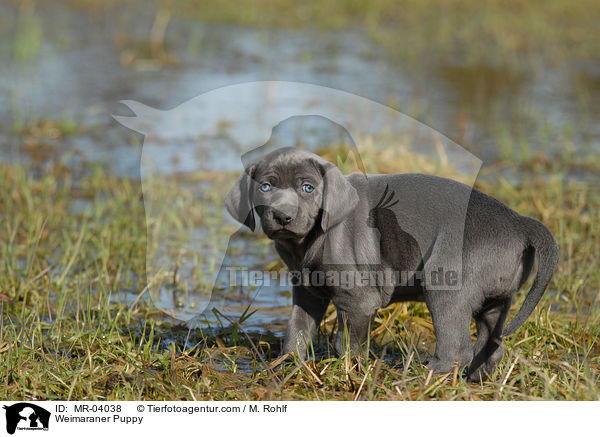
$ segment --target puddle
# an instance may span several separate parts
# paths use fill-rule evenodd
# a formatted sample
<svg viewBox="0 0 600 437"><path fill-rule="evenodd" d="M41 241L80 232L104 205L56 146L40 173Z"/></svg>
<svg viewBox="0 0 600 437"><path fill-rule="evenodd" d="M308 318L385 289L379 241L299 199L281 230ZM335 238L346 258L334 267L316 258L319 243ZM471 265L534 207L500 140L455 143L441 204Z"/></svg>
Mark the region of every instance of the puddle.
<svg viewBox="0 0 600 437"><path fill-rule="evenodd" d="M341 89L385 104L391 103L400 111L414 116L468 148L490 164L498 156L497 132L499 124L521 127L534 148L550 151L564 148L564 131L572 131L571 141L600 151L600 124L588 121L600 112L600 73L593 63L576 63L565 69L531 71L526 74L484 65L468 67L453 65L413 65L391 57L359 31L320 32L253 29L226 25L208 25L173 16L168 24L163 48L178 60L175 65L145 58L141 42L147 39L156 14L141 1L119 5L119 14L71 9L63 4L49 6L38 2L31 13L10 4L0 4L0 13L6 20L0 51L2 57L14 57L17 31L17 25L33 27L31 39L39 34L38 48L25 59L0 63L0 122L10 150L0 150L0 159L13 160L26 152L15 150L15 138L11 131L12 125L45 118L74 120L86 133L68 136L61 143L62 150L80 150L82 159L111 165L119 175L139 176L139 135L132 134L115 123L109 114L126 112L118 102L123 99L132 99L163 109L171 108L199 94L222 86L248 81L277 79L312 83ZM545 126L552 130L547 138L540 138L539 129ZM587 104L580 104L585 91Z"/></svg>

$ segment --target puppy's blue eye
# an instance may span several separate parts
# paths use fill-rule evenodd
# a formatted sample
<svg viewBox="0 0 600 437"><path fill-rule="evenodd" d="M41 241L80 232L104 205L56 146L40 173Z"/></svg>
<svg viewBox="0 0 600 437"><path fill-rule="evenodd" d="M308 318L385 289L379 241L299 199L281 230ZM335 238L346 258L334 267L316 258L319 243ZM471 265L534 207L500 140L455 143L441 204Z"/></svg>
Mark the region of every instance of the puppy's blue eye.
<svg viewBox="0 0 600 437"><path fill-rule="evenodd" d="M260 190L263 192L269 192L271 189L271 185L268 183L264 183L260 186Z"/></svg>
<svg viewBox="0 0 600 437"><path fill-rule="evenodd" d="M314 187L311 185L307 183L304 183L302 187L303 191L307 193L312 193L314 191Z"/></svg>

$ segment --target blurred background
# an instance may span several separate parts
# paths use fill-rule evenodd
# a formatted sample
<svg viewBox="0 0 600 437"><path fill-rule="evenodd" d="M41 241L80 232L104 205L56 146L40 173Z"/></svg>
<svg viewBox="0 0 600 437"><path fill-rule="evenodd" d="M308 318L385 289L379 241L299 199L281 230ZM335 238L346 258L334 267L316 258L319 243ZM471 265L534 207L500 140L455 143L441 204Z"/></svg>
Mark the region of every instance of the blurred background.
<svg viewBox="0 0 600 437"><path fill-rule="evenodd" d="M484 167L539 154L542 160L567 153L583 156L600 154L600 40L596 32L600 17L600 3L593 0L478 1L474 0L425 1L349 0L336 2L276 0L220 1L140 1L84 0L24 1L2 0L0 8L0 161L31 160L45 165L66 155L71 163L98 162L108 165L117 175L138 177L141 136L118 125L110 114L131 115L118 101L127 98L161 109L169 109L208 90L245 81L268 80L299 81L336 88L380 102L419 120L452 139L484 161ZM598 178L579 168L576 177Z"/></svg>

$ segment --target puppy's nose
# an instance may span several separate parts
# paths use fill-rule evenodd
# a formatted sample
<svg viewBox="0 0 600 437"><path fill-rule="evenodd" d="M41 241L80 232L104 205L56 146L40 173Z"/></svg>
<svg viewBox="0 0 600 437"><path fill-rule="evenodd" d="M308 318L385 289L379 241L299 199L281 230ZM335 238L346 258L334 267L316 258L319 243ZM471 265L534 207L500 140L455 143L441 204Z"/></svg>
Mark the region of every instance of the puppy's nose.
<svg viewBox="0 0 600 437"><path fill-rule="evenodd" d="M274 211L273 214L274 219L279 225L284 226L290 223L293 219L292 217L287 214L283 212Z"/></svg>

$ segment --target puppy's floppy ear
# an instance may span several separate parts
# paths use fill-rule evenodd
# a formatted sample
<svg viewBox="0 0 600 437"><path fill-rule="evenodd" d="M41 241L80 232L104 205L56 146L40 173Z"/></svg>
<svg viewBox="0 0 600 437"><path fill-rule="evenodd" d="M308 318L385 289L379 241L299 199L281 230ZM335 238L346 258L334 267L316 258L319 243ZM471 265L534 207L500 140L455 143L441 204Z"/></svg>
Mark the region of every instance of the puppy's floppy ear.
<svg viewBox="0 0 600 437"><path fill-rule="evenodd" d="M324 185L323 194L321 228L325 231L341 222L358 204L359 198L356 190L341 172L338 167L327 161L321 164L323 173L323 181Z"/></svg>
<svg viewBox="0 0 600 437"><path fill-rule="evenodd" d="M255 221L254 206L251 197L251 188L254 184L252 179L255 170L255 166L251 165L243 171L236 183L225 196L224 203L228 211L232 217L249 228L253 231L255 230Z"/></svg>

